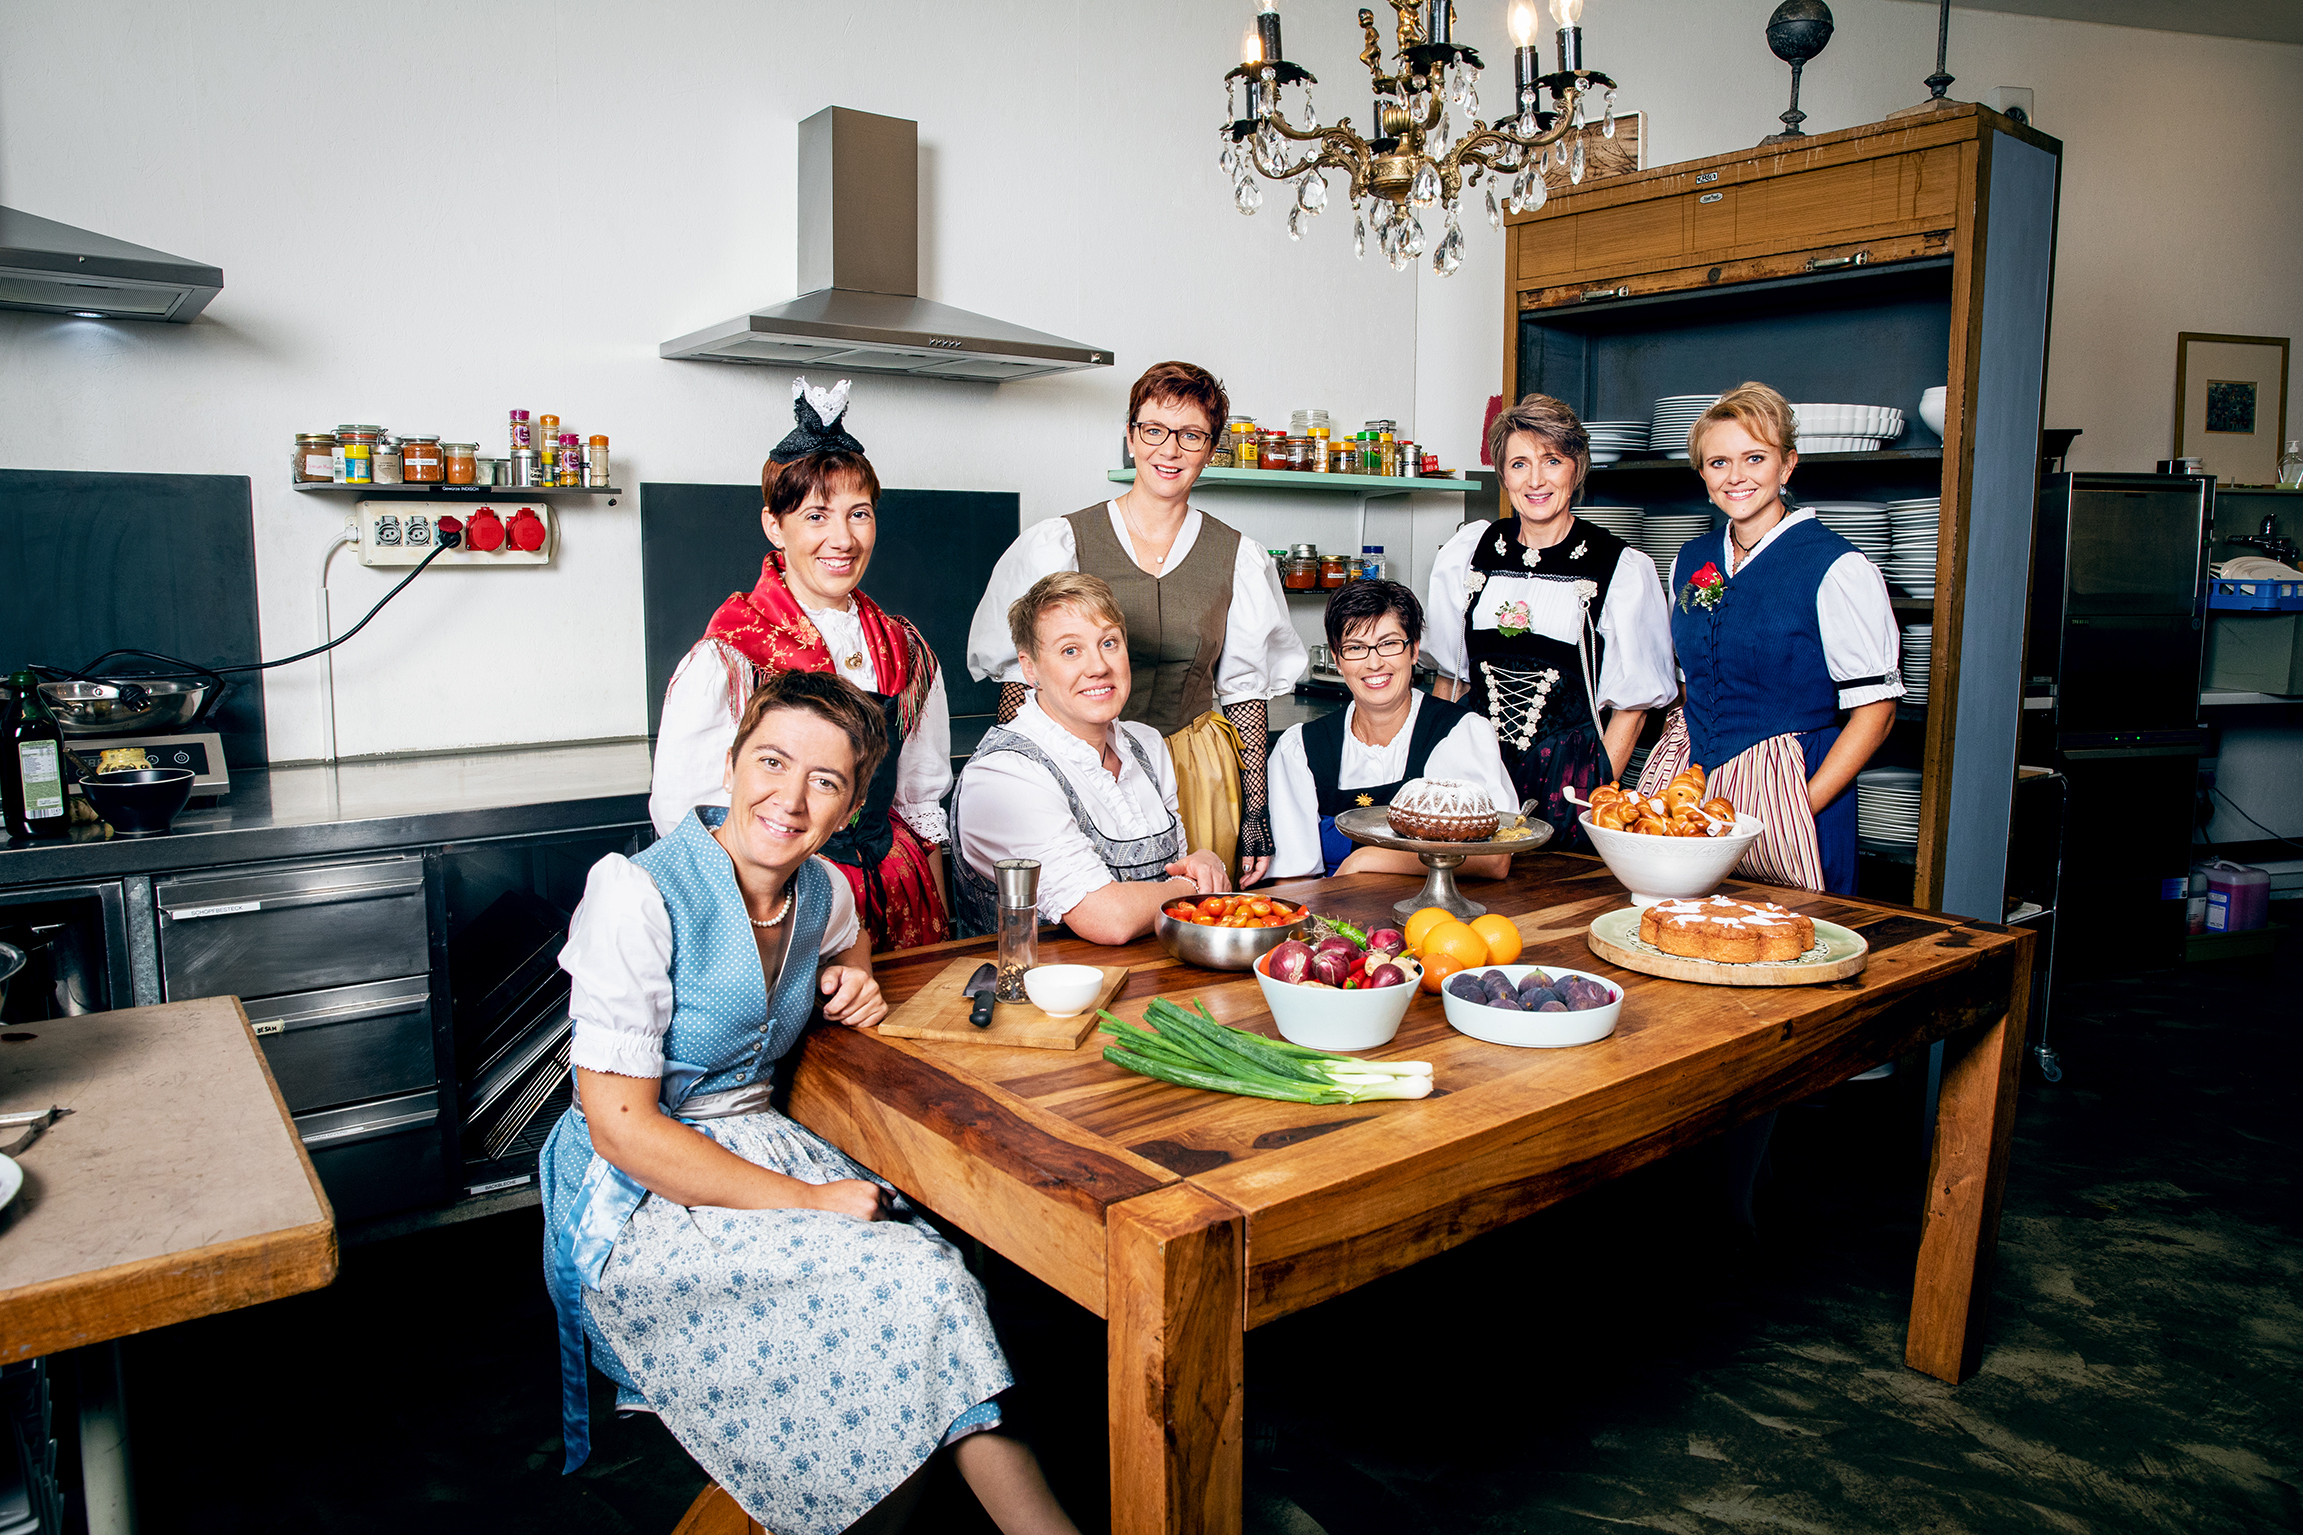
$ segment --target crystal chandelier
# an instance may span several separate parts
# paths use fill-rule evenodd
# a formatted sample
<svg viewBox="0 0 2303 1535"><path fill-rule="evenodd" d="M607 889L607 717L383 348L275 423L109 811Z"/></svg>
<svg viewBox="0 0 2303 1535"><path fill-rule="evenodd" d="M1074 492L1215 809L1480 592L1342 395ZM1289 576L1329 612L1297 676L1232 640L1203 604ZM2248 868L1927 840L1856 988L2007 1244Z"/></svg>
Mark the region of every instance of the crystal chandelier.
<svg viewBox="0 0 2303 1535"><path fill-rule="evenodd" d="M1584 0L1548 0L1557 26L1557 71L1540 75L1532 6L1514 5L1514 110L1491 125L1479 120L1478 81L1484 67L1476 51L1456 42L1453 0L1389 0L1397 18L1394 57L1388 71L1372 11L1358 11L1373 94L1373 137L1364 137L1346 120L1322 127L1313 112L1311 74L1283 57L1277 0L1264 0L1243 42L1244 63L1227 74L1227 115L1220 161L1241 214L1255 214L1265 198L1258 177L1290 187L1289 237L1298 240L1328 202L1327 171L1348 175L1356 254L1364 257L1371 225L1381 253L1400 271L1427 252L1422 210L1439 207L1445 228L1430 250L1435 274L1453 276L1462 259L1461 199L1485 178L1485 213L1492 229L1502 228L1497 183L1510 179L1504 200L1514 213L1545 206L1550 171L1558 169L1572 185L1584 179L1587 99L1595 89L1604 92L1597 119L1602 137L1614 138L1615 81L1583 66L1580 21ZM1302 86L1300 126L1287 120L1282 97L1288 86Z"/></svg>

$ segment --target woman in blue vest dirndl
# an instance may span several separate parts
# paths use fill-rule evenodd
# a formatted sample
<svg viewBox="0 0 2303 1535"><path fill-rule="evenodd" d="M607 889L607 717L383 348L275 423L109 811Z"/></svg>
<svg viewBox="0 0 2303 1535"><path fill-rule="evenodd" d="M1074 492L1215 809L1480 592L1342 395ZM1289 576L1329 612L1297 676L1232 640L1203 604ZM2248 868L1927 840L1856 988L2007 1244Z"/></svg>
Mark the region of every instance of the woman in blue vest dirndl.
<svg viewBox="0 0 2303 1535"><path fill-rule="evenodd" d="M1589 468L1589 434L1568 405L1534 393L1496 416L1486 432L1489 457L1498 469L1510 514L1496 521L1468 523L1441 547L1430 578L1428 654L1440 673L1434 693L1462 700L1491 721L1520 800L1554 828L1554 848L1588 850L1573 798L1621 775L1648 713L1676 698L1668 612L1652 559L1574 512Z"/></svg>
<svg viewBox="0 0 2303 1535"><path fill-rule="evenodd" d="M1781 395L1765 384L1747 383L1721 397L1689 432L1690 455L1726 525L1686 543L1673 561L1671 628L1686 699L1643 769L1640 792L1655 794L1689 763L1707 768L1710 792L1767 822L1768 832L1746 853L1738 872L1769 883L1842 894L1855 893L1857 851L1855 777L1886 739L1903 685L1898 669L1899 634L1884 578L1866 557L1807 510L1787 508L1783 498L1797 461L1794 413Z"/></svg>
<svg viewBox="0 0 2303 1535"><path fill-rule="evenodd" d="M1324 627L1336 666L1352 695L1348 706L1286 731L1271 754L1275 879L1372 872L1424 874L1415 854L1355 844L1334 826L1334 817L1348 809L1387 805L1405 783L1426 777L1471 784L1507 811L1519 802L1489 721L1465 707L1416 690L1412 684L1423 631L1422 605L1407 587L1387 581L1352 581L1330 597ZM1507 855L1467 859L1463 873L1499 879L1510 871Z"/></svg>
<svg viewBox="0 0 2303 1535"><path fill-rule="evenodd" d="M870 1172L769 1106L775 1068L819 1008L830 1025L866 1026L886 1015L849 883L814 854L858 810L888 745L881 708L851 684L818 672L773 673L748 700L728 760L729 807L697 806L637 858L607 857L592 868L560 962L569 974L576 1098L544 1148L545 1270L559 1320L566 1471L589 1456L587 1356L614 1382L620 1411L650 1411L751 1518L776 1531L835 1535L901 1492L880 1517L899 1516L933 1453L951 1444L958 1467L1003 1531L1072 1532L1026 1446L994 1431L1011 1377L986 1313L983 1293L955 1250Z"/></svg>

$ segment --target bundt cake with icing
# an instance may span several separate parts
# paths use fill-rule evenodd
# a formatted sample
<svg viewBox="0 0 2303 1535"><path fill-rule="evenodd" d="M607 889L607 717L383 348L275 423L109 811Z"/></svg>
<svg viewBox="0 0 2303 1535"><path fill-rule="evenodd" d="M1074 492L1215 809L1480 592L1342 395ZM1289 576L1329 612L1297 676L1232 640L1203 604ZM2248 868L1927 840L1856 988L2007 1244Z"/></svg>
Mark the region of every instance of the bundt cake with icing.
<svg viewBox="0 0 2303 1535"><path fill-rule="evenodd" d="M1412 839L1449 842L1467 842L1491 840L1499 825L1498 813L1485 791L1472 784L1447 779L1419 778L1403 784L1388 806L1388 822L1395 835Z"/></svg>

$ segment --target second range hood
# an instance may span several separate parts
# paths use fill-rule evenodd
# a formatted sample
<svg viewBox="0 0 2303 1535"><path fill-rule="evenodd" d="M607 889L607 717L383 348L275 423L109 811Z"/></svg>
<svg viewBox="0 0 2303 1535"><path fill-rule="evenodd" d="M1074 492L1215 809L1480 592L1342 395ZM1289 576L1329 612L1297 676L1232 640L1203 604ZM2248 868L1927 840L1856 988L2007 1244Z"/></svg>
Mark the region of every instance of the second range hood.
<svg viewBox="0 0 2303 1535"><path fill-rule="evenodd" d="M1112 352L918 298L917 124L832 106L799 124L799 272L803 295L661 344L661 357L998 382L1112 364Z"/></svg>

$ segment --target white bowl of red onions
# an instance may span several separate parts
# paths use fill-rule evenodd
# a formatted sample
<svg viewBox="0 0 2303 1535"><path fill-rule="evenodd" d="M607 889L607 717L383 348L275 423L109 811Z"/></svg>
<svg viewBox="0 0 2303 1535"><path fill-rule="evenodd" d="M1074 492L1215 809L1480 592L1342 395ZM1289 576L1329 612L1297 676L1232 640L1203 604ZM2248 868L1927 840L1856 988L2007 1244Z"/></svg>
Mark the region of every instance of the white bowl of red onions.
<svg viewBox="0 0 2303 1535"><path fill-rule="evenodd" d="M1404 940L1396 930L1384 929L1370 935L1366 947L1339 935L1314 944L1292 938L1252 965L1267 1006L1281 1035L1293 1043L1320 1050L1343 1051L1372 1049L1392 1041L1416 992L1422 968L1404 954Z"/></svg>

